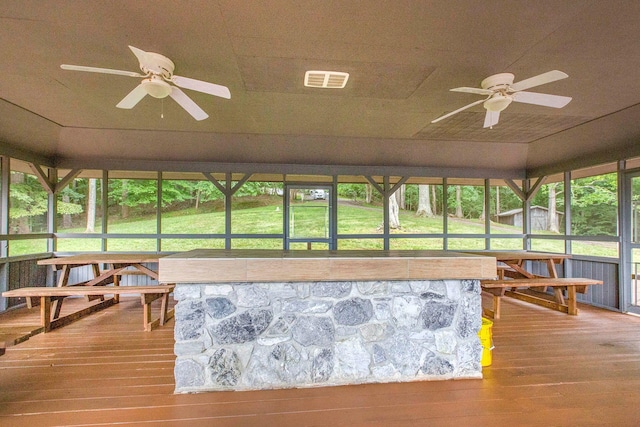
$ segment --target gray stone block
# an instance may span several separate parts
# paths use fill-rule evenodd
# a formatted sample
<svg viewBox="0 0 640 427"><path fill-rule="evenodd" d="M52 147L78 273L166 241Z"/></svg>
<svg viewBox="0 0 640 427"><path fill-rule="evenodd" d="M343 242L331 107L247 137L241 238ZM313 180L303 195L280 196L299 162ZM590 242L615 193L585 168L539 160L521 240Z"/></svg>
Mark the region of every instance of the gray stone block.
<svg viewBox="0 0 640 427"><path fill-rule="evenodd" d="M290 331L293 324L298 317L294 314L286 314L277 318L275 322L269 327L265 334L267 336L277 336L288 335Z"/></svg>
<svg viewBox="0 0 640 427"><path fill-rule="evenodd" d="M333 304L331 301L319 300L293 299L283 301L282 306L282 311L290 313L325 313L332 308Z"/></svg>
<svg viewBox="0 0 640 427"><path fill-rule="evenodd" d="M452 325L457 306L456 304L450 303L443 303L433 301L425 303L421 316L422 324L423 328L431 330L436 330L442 328L448 327Z"/></svg>
<svg viewBox="0 0 640 427"><path fill-rule="evenodd" d="M413 328L418 324L418 320L422 311L422 305L420 299L414 295L401 295L393 298L392 312L397 328Z"/></svg>
<svg viewBox="0 0 640 427"><path fill-rule="evenodd" d="M314 297L343 298L350 295L352 286L351 282L320 282L313 284L311 292Z"/></svg>
<svg viewBox="0 0 640 427"><path fill-rule="evenodd" d="M215 319L220 319L228 316L236 311L236 307L228 298L220 297L213 298L209 298L205 300L205 304L206 312Z"/></svg>
<svg viewBox="0 0 640 427"><path fill-rule="evenodd" d="M333 373L334 365L334 355L332 350L328 348L314 349L313 360L311 370L311 381L314 383L320 383L327 382Z"/></svg>
<svg viewBox="0 0 640 427"><path fill-rule="evenodd" d="M335 347L336 364L335 369L337 375L342 382L350 380L361 380L366 378L370 375L370 371L369 367L371 362L371 356L360 339L356 337L352 337L342 341L336 342Z"/></svg>
<svg viewBox="0 0 640 427"><path fill-rule="evenodd" d="M420 368L420 364L422 348L419 344L410 339L408 333L404 332L395 335L386 342L384 344L388 359L396 369L403 375L409 377L414 377Z"/></svg>
<svg viewBox="0 0 640 427"><path fill-rule="evenodd" d="M242 374L242 369L240 361L236 353L229 349L221 348L214 353L209 361L210 379L214 384L231 387L237 385Z"/></svg>
<svg viewBox="0 0 640 427"><path fill-rule="evenodd" d="M353 326L362 324L370 320L373 316L373 305L371 301L367 299L357 298L352 298L335 304L333 311L336 322L341 325Z"/></svg>
<svg viewBox="0 0 640 427"><path fill-rule="evenodd" d="M440 376L453 374L455 368L453 364L448 360L431 353L430 352L425 359L421 367L422 372L427 375Z"/></svg>
<svg viewBox="0 0 640 427"><path fill-rule="evenodd" d="M325 347L331 346L335 338L335 332L333 322L327 317L322 317L300 316L292 328L292 334L295 341L306 347L311 345Z"/></svg>
<svg viewBox="0 0 640 427"><path fill-rule="evenodd" d="M252 308L257 307L268 306L270 302L269 296L265 290L255 285L236 285L237 305L240 307L247 307Z"/></svg>
<svg viewBox="0 0 640 427"><path fill-rule="evenodd" d="M388 295L388 282L384 281L374 281L372 282L356 282L357 290L363 295Z"/></svg>
<svg viewBox="0 0 640 427"><path fill-rule="evenodd" d="M273 314L271 310L264 309L262 310L250 310L235 316L226 319L222 321L210 330L212 335L220 344L241 343L255 341L257 337L265 331L273 319Z"/></svg>
<svg viewBox="0 0 640 427"><path fill-rule="evenodd" d="M190 299L199 299L201 295L201 285L194 285L182 284L174 288L174 300L179 301Z"/></svg>
<svg viewBox="0 0 640 427"><path fill-rule="evenodd" d="M174 355L179 356L194 355L202 353L204 350L204 343L201 341L179 341L174 344Z"/></svg>
<svg viewBox="0 0 640 427"><path fill-rule="evenodd" d="M282 343L272 347L256 346L252 355L244 377L249 387L272 388L278 386L288 386L301 383L308 382L310 378L310 364L295 346L290 343Z"/></svg>
<svg viewBox="0 0 640 427"><path fill-rule="evenodd" d="M203 386L205 381L204 370L203 366L202 366L190 359L185 359L177 358L174 369L174 374L176 386L176 390L179 391L185 389Z"/></svg>
<svg viewBox="0 0 640 427"><path fill-rule="evenodd" d="M175 320L176 324L174 328L174 336L176 341L191 340L197 339L202 335L205 318L205 312L201 301L197 300L185 300L179 302L175 308Z"/></svg>

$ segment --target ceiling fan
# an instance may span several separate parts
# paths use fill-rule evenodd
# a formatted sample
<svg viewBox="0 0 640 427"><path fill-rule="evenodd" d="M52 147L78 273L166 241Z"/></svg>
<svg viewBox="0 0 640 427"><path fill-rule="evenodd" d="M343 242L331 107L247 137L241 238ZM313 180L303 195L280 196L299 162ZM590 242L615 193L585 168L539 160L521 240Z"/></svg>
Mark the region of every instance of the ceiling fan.
<svg viewBox="0 0 640 427"><path fill-rule="evenodd" d="M69 70L111 74L143 78L142 82L120 101L116 106L125 109L131 109L148 94L156 98L163 98L170 96L191 115L194 119L199 121L207 118L208 114L183 92L180 88L193 90L228 99L231 97L229 89L224 86L185 77L178 76L173 74L175 66L173 62L165 56L151 52L147 52L132 46L128 46L138 59L142 73L102 68L63 64L60 67L65 70Z"/></svg>
<svg viewBox="0 0 640 427"><path fill-rule="evenodd" d="M488 96L487 98L477 101L435 119L430 123L435 123L481 103L487 111L485 117L484 128L490 128L498 123L500 112L507 108L513 101L550 107L561 108L568 104L573 99L569 97L531 92L525 92L526 89L560 80L569 77L566 73L554 70L514 83L514 75L510 73L500 73L488 77L481 82L481 88L462 87L451 89L451 91L469 93Z"/></svg>

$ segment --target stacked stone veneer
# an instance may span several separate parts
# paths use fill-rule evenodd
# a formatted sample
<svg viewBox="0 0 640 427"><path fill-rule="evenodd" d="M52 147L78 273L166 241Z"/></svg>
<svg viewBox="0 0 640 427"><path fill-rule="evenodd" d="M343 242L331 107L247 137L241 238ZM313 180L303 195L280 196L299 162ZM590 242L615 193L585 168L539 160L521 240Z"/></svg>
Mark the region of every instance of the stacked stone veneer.
<svg viewBox="0 0 640 427"><path fill-rule="evenodd" d="M462 378L481 378L481 361L482 348L477 334L481 325L481 302L479 281L475 280L440 280L436 281L405 281L199 284L178 284L174 294L177 302L175 314L176 393L221 390L245 390L383 382Z"/></svg>

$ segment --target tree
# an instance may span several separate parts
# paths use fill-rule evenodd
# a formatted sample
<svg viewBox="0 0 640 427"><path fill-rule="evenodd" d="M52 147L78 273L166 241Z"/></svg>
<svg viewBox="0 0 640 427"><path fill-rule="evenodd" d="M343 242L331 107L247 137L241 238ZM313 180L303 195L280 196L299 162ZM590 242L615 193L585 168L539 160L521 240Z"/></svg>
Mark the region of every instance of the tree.
<svg viewBox="0 0 640 427"><path fill-rule="evenodd" d="M581 178L572 181L571 190L572 216L571 214L572 233L578 235L604 235L615 236L617 232L617 177L615 173Z"/></svg>
<svg viewBox="0 0 640 427"><path fill-rule="evenodd" d="M11 178L10 205L9 215L11 220L12 231L17 233L24 234L32 232L31 218L46 214L48 206L47 194L34 176L18 172L11 171Z"/></svg>
<svg viewBox="0 0 640 427"><path fill-rule="evenodd" d="M432 212L436 215L438 214L438 210L437 208L438 204L438 200L436 187L437 187L441 190L437 192L442 194L442 187L440 186L433 185L432 187L431 185L432 193L431 201L432 205Z"/></svg>
<svg viewBox="0 0 640 427"><path fill-rule="evenodd" d="M418 207L416 212L416 216L423 217L433 217L434 215L431 205L430 186L422 184L418 186L418 191L419 195L418 200Z"/></svg>
<svg viewBox="0 0 640 427"><path fill-rule="evenodd" d="M463 218L462 201L461 196L462 190L460 185L455 186L455 217L459 218Z"/></svg>
<svg viewBox="0 0 640 427"><path fill-rule="evenodd" d="M559 233L559 227L557 211L557 199L556 188L559 183L553 183L548 185L548 230L555 233Z"/></svg>
<svg viewBox="0 0 640 427"><path fill-rule="evenodd" d="M405 192L406 194L406 188L404 184L400 186L400 188L395 192L397 203L398 203L399 209L406 210L406 197Z"/></svg>
<svg viewBox="0 0 640 427"><path fill-rule="evenodd" d="M93 179L89 179L89 183L87 191L87 205L86 210L87 214L86 231L84 232L91 233L95 232L96 211L97 197L97 190L96 179L91 178Z"/></svg>
<svg viewBox="0 0 640 427"><path fill-rule="evenodd" d="M389 225L391 229L396 229L400 228L399 212L399 208L395 192L389 198Z"/></svg>

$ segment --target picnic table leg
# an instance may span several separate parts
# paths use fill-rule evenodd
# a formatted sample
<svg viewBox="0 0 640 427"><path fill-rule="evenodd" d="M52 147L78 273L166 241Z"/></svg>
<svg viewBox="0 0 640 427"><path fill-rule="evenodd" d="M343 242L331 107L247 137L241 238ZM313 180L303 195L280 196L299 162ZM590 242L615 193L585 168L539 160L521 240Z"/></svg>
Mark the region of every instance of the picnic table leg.
<svg viewBox="0 0 640 427"><path fill-rule="evenodd" d="M67 285L70 271L70 267L67 265L63 265L61 271L60 270L60 275L57 282L57 286L60 287L65 286Z"/></svg>
<svg viewBox="0 0 640 427"><path fill-rule="evenodd" d="M143 306L143 327L145 331L150 332L152 328L151 311L151 303L155 298L149 294L141 295L141 302Z"/></svg>
<svg viewBox="0 0 640 427"><path fill-rule="evenodd" d="M563 293L564 292L562 288L558 288L556 286L553 290L555 299L558 304L563 305L565 304L565 301ZM572 287L567 287L570 288Z"/></svg>
<svg viewBox="0 0 640 427"><path fill-rule="evenodd" d="M118 275L114 275L113 278L114 282L113 283L114 286L119 286L120 284L120 276ZM115 294L113 295L114 303L119 303L119 294ZM115 267L112 263L111 268L115 268Z"/></svg>
<svg viewBox="0 0 640 427"><path fill-rule="evenodd" d="M95 278L99 276L101 274L100 269L98 264L93 264L91 265L94 277ZM104 301L105 299L104 295L102 295L95 297L86 296L87 301L90 301L94 299L99 299L100 301Z"/></svg>
<svg viewBox="0 0 640 427"><path fill-rule="evenodd" d="M50 331L51 327L51 297L41 296L40 298L41 324L46 332Z"/></svg>
<svg viewBox="0 0 640 427"><path fill-rule="evenodd" d="M568 314L571 315L577 315L578 313L577 302L577 298L576 287L574 286L568 286L567 289L568 296L567 298Z"/></svg>
<svg viewBox="0 0 640 427"><path fill-rule="evenodd" d="M53 313L52 319L58 319L60 315L62 303L63 303L64 297L49 297L52 302L51 309Z"/></svg>
<svg viewBox="0 0 640 427"><path fill-rule="evenodd" d="M163 326L167 320L168 303L169 295L170 294L166 294L162 297L161 301L160 320L160 326Z"/></svg>
<svg viewBox="0 0 640 427"><path fill-rule="evenodd" d="M493 295L493 317L496 321L500 319L501 301L501 296L499 296Z"/></svg>

